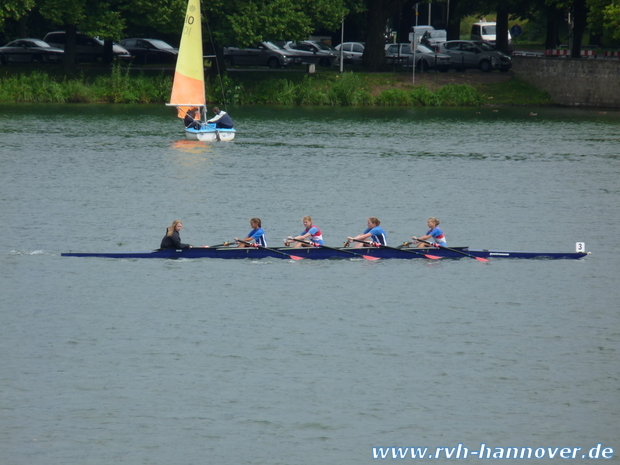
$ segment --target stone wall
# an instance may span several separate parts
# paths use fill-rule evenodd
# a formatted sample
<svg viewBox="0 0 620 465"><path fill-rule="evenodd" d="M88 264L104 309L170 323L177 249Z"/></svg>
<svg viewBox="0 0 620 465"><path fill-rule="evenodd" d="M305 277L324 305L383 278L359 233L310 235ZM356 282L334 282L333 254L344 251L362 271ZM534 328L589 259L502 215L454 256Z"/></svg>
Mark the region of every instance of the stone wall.
<svg viewBox="0 0 620 465"><path fill-rule="evenodd" d="M595 107L620 109L620 62L619 58L611 59L586 59L527 57L514 56L513 61L513 72L520 78L538 88L547 91L556 104L570 106Z"/></svg>

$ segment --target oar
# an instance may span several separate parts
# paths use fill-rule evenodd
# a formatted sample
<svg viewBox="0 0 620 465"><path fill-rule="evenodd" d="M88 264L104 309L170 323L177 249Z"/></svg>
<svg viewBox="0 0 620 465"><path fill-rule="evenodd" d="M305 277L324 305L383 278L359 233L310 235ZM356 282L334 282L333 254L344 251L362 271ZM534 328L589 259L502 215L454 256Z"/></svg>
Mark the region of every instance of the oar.
<svg viewBox="0 0 620 465"><path fill-rule="evenodd" d="M219 247L223 246L226 247L230 245L230 244L235 241L228 241L223 243L210 246L207 246L211 248L215 247Z"/></svg>
<svg viewBox="0 0 620 465"><path fill-rule="evenodd" d="M442 257L425 253L406 250L401 249L380 244L379 243L379 247L391 249L404 252L423 256L429 259L434 259L432 260L441 259ZM369 246L371 246L374 244L360 240L352 239L356 242L359 242Z"/></svg>
<svg viewBox="0 0 620 465"><path fill-rule="evenodd" d="M489 260L484 258L478 257L475 256L455 249L443 246L437 244L438 247L441 248L452 251L453 252L475 259L481 262L488 262ZM414 239L417 241L433 246L431 243L424 240L418 239Z"/></svg>
<svg viewBox="0 0 620 465"><path fill-rule="evenodd" d="M255 244L242 240L238 240L238 242L243 243L250 246L259 248L263 249L279 254L287 256L294 260L300 260L305 258L303 257L293 255L270 248Z"/></svg>
<svg viewBox="0 0 620 465"><path fill-rule="evenodd" d="M368 260L378 260L381 258L367 255L364 255L353 252L347 251L341 249L330 247L323 245L318 244L315 246L327 249L345 253L359 257L361 257ZM308 244L307 242L293 238L292 239L292 240Z"/></svg>

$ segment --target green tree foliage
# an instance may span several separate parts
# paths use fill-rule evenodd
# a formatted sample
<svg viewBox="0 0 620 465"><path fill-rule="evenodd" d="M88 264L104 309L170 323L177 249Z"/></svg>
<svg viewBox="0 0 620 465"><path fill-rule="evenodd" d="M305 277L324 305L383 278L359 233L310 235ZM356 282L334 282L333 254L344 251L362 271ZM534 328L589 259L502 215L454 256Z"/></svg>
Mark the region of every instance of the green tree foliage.
<svg viewBox="0 0 620 465"><path fill-rule="evenodd" d="M613 31L613 38L620 39L620 4L616 1L606 6L603 10L604 23L608 27Z"/></svg>
<svg viewBox="0 0 620 465"><path fill-rule="evenodd" d="M35 4L35 0L3 0L0 6L0 30L3 29L4 21L8 18L19 19L27 14L33 8Z"/></svg>

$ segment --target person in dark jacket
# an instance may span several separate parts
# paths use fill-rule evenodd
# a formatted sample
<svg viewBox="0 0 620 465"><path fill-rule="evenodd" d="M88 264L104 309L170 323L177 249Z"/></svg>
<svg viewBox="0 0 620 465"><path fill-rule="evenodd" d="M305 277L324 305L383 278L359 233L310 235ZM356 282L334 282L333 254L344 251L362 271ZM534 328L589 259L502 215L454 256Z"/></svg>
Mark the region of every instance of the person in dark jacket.
<svg viewBox="0 0 620 465"><path fill-rule="evenodd" d="M213 111L217 115L207 121L207 123L215 123L217 128L223 128L232 129L234 126L234 122L230 116L226 112L221 110L217 107L213 107Z"/></svg>
<svg viewBox="0 0 620 465"><path fill-rule="evenodd" d="M183 121L186 128L201 129L200 112L196 106L187 111L186 115Z"/></svg>
<svg viewBox="0 0 620 465"><path fill-rule="evenodd" d="M189 244L185 244L181 243L180 237L179 233L183 226L182 221L178 220L174 220L171 226L167 228L166 234L161 242L160 249L177 249L194 248Z"/></svg>

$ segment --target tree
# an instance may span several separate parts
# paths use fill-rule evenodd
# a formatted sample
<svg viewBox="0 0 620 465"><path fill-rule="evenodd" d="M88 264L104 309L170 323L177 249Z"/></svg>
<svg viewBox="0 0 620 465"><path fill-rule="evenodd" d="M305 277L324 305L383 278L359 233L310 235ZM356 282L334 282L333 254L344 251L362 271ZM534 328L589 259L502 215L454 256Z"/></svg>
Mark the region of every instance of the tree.
<svg viewBox="0 0 620 465"><path fill-rule="evenodd" d="M620 40L620 3L615 2L606 6L603 10L603 14L605 25L613 30L613 37Z"/></svg>
<svg viewBox="0 0 620 465"><path fill-rule="evenodd" d="M380 69L384 66L385 58L385 38L386 26L389 19L399 12L407 0L368 0L366 4L367 14L367 22L366 33L367 31L366 43L363 56L363 63L366 69L370 71L376 71Z"/></svg>

